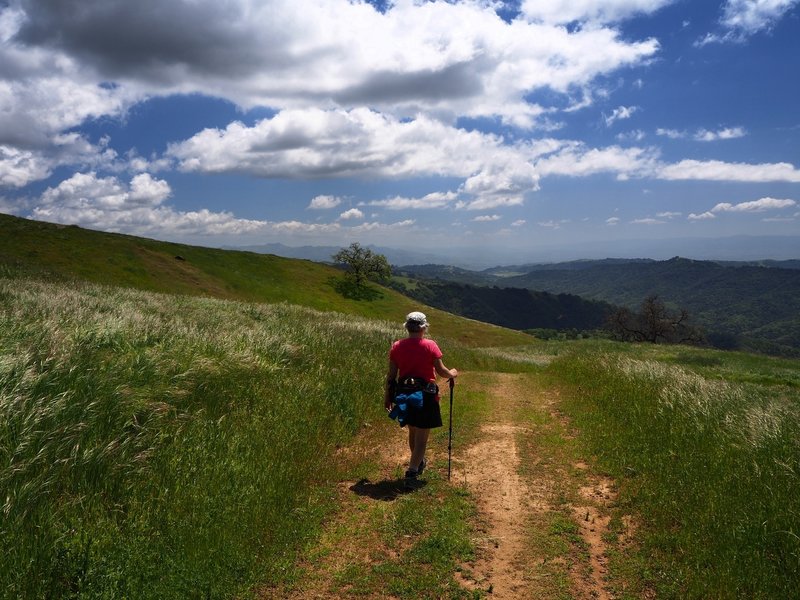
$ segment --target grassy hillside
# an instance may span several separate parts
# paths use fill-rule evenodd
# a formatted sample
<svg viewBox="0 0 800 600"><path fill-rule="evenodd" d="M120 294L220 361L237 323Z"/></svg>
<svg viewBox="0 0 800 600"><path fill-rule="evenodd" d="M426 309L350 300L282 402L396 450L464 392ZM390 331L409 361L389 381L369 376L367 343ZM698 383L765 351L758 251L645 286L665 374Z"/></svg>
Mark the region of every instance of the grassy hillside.
<svg viewBox="0 0 800 600"><path fill-rule="evenodd" d="M281 580L293 563L298 544L313 534L325 509L324 483L335 476L335 451L363 428L388 424L381 403L386 350L401 333L402 325L285 304L256 304L149 292L83 283L53 283L0 277L0 507L0 597L101 597L166 598L239 596L258 582ZM462 368L500 368L505 362L440 337L449 357Z"/></svg>
<svg viewBox="0 0 800 600"><path fill-rule="evenodd" d="M560 406L580 432L581 443L618 482L620 515L634 513L639 524L641 573L660 598L751 598L778 599L796 597L800 578L800 362L741 353L649 345L630 346L592 341L582 343L550 365L549 374L567 397Z"/></svg>
<svg viewBox="0 0 800 600"><path fill-rule="evenodd" d="M92 231L73 226L62 226L0 214L0 273L10 276L34 275L56 281L77 280L165 293L202 296L250 302L288 303L326 311L335 311L367 317L402 321L405 314L420 307L418 303L394 291L376 286L370 300L360 300L344 297L337 289L342 276L339 270L323 264L256 253L215 249L163 242L130 236ZM531 338L517 332L460 318L430 307L428 311L434 333L458 339L465 343L480 346L498 346L525 343Z"/></svg>
<svg viewBox="0 0 800 600"><path fill-rule="evenodd" d="M342 298L330 280L339 274L323 265L236 252L222 252L4 218L0 247L0 542L0 597L250 598L253 590L290 583L300 565L313 570L315 557L304 554L330 513L347 447L357 437L380 441L389 425L380 402L387 344L403 333L399 320L414 303L394 292L377 288L372 302ZM471 381L483 384L498 372L534 373L553 393L547 411L568 422L576 444L619 484L619 498L610 536L621 530L623 518L636 523L636 543L623 543L623 568L661 598L793 598L800 581L800 361L676 346L627 345L604 341L538 342L524 335L429 310L449 365L461 369L460 403L481 405ZM468 496L461 487L434 480L426 492L399 500L403 518L388 524L402 544L375 566L374 595L391 588L400 597L476 597L459 590L452 575L475 539ZM449 513L433 531L420 527L419 511ZM363 523L355 513L352 526L379 529L388 523ZM534 434L519 427L520 441Z"/></svg>

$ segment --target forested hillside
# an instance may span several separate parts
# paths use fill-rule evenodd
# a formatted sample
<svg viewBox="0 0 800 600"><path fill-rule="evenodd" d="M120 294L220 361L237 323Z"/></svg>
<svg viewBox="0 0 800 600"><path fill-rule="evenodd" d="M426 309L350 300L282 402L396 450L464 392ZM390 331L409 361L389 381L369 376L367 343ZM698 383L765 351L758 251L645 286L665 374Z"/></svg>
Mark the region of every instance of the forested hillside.
<svg viewBox="0 0 800 600"><path fill-rule="evenodd" d="M696 321L710 330L730 335L764 340L780 346L800 348L800 274L799 270L748 266L726 267L713 262L675 258L670 260L641 263L605 264L577 271L560 270L532 271L525 275L507 278L506 285L560 293L564 292L635 308L646 296L654 294L669 304L686 308Z"/></svg>
<svg viewBox="0 0 800 600"><path fill-rule="evenodd" d="M404 268L407 273L476 284L482 280L484 285L495 285L561 294L565 293L636 309L648 295L656 295L669 306L686 308L695 322L711 333L712 342L721 347L737 348L778 353L796 354L800 347L800 270L773 266L729 265L708 261L696 261L677 257L666 261L638 260L579 261L552 265L498 267L481 273L473 273L430 265Z"/></svg>
<svg viewBox="0 0 800 600"><path fill-rule="evenodd" d="M468 285L450 282L416 281L413 286L399 288L406 294L428 305L473 319L519 330L536 329L565 329L588 330L601 328L614 307L604 302L587 300L572 294L554 294L519 288L506 288Z"/></svg>

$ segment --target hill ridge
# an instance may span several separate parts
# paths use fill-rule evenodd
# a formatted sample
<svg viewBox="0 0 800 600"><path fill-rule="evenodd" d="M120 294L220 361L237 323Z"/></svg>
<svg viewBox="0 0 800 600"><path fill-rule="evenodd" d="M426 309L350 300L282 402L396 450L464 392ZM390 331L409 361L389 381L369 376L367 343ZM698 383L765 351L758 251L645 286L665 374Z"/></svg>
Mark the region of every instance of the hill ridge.
<svg viewBox="0 0 800 600"><path fill-rule="evenodd" d="M103 232L0 214L0 275L9 277L32 276L53 280L78 280L165 293L208 296L231 300L271 303L286 302L325 311L331 311L396 322L401 335L403 315L420 308L419 302L388 288L375 285L373 297L368 300L344 297L337 289L337 281L341 281L341 271L332 266L301 259L294 259L243 251L226 250L161 241L124 234ZM425 307L438 335L450 337L469 345L498 346L528 343L531 338L525 334L486 323L477 323L435 308Z"/></svg>

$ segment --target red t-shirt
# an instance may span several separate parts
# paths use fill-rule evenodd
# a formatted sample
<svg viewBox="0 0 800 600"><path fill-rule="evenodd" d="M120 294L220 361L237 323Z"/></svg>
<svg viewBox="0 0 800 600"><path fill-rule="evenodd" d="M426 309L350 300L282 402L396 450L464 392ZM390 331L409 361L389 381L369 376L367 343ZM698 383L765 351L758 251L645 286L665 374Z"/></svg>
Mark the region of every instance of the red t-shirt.
<svg viewBox="0 0 800 600"><path fill-rule="evenodd" d="M424 378L428 381L435 381L436 377L434 362L443 356L437 344L432 340L424 338L404 338L393 343L388 357L398 368L398 377L416 376Z"/></svg>

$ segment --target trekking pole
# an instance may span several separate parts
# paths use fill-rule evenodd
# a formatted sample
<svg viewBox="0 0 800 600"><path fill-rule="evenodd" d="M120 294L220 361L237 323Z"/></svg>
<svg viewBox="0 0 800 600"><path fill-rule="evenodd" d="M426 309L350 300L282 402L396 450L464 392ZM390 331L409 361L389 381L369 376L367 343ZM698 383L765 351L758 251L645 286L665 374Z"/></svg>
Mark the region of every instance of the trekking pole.
<svg viewBox="0 0 800 600"><path fill-rule="evenodd" d="M448 452L448 481L451 477L451 462L452 440L452 423L453 401L454 379L450 377L449 381L450 395L449 422Z"/></svg>

